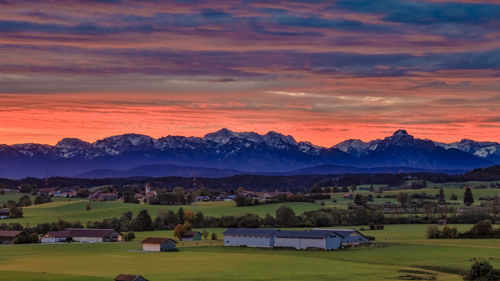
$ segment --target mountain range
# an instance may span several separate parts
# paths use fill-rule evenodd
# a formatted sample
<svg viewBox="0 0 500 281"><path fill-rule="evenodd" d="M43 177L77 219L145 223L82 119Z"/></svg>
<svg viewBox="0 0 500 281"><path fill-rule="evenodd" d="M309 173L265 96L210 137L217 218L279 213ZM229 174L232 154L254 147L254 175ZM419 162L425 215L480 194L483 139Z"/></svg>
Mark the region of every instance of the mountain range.
<svg viewBox="0 0 500 281"><path fill-rule="evenodd" d="M276 174L371 173L394 171L435 171L456 173L500 163L500 144L495 142L479 142L468 140L448 144L415 138L403 130L398 130L391 136L381 139L364 142L360 140L348 140L331 147L323 147L314 145L309 142L298 142L292 137L272 131L263 135L252 132L234 132L227 129L222 129L201 137L167 136L156 139L145 135L135 134L128 134L113 136L91 143L72 138L64 138L54 146L39 144L0 145L0 177L14 178L56 176L107 177L142 176L205 176L219 177L242 173Z"/></svg>

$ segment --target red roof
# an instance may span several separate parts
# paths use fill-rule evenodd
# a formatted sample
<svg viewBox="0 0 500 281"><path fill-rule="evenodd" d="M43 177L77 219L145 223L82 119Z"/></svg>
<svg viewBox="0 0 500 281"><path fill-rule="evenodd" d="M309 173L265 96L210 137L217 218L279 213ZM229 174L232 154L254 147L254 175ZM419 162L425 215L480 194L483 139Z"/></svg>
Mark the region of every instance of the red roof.
<svg viewBox="0 0 500 281"><path fill-rule="evenodd" d="M0 237L8 237L13 238L22 233L22 231L1 231L0 229Z"/></svg>
<svg viewBox="0 0 500 281"><path fill-rule="evenodd" d="M202 235L201 234L200 232L192 231L188 231L184 233L183 232L182 237L193 237L197 234L198 234Z"/></svg>
<svg viewBox="0 0 500 281"><path fill-rule="evenodd" d="M43 237L52 238L63 238L70 237L70 231L66 230L62 230L60 231L53 232L49 232Z"/></svg>
<svg viewBox="0 0 500 281"><path fill-rule="evenodd" d="M164 242L169 240L175 243L178 243L174 240L169 238L151 237L149 237L147 238L140 243L147 244L160 244L164 243Z"/></svg>

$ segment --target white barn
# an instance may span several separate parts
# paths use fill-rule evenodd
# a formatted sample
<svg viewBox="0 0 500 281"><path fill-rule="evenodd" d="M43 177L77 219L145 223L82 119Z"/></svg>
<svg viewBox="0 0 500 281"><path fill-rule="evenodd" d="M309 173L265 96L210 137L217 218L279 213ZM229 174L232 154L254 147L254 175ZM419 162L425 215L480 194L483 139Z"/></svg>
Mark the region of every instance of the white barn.
<svg viewBox="0 0 500 281"><path fill-rule="evenodd" d="M275 234L275 242L274 247L280 247L300 249L314 249L331 250L340 248L341 242L341 237L337 234L335 232L322 230L296 231L288 231L280 231Z"/></svg>
<svg viewBox="0 0 500 281"><path fill-rule="evenodd" d="M273 229L268 229L246 228L231 228L224 232L224 246L234 246L257 247L262 247L266 248L274 246L275 234L279 230Z"/></svg>

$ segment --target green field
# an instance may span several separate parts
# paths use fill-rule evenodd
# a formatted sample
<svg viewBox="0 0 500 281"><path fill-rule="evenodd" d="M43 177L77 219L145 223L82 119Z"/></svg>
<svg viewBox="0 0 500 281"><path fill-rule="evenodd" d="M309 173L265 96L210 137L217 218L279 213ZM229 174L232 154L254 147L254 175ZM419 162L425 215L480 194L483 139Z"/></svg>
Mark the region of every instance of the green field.
<svg viewBox="0 0 500 281"><path fill-rule="evenodd" d="M88 202L86 199L73 198L70 202L67 198L53 198L54 202L45 204L27 207L23 208L25 218L8 220L8 222L16 222L33 225L40 223L57 221L59 219L75 222L79 221L83 223L115 217L119 217L125 212L129 210L136 214L145 208L154 217L160 209L168 209L176 211L180 207L194 212L201 211L207 216L239 215L240 214L251 213L263 216L267 213L274 214L276 209L283 204L265 204L256 206L240 207L236 207L233 201L218 202L196 203L191 205L177 206L144 205L132 204L125 204L117 201L109 202L91 202L91 211L84 210ZM396 195L401 192L405 192L411 194L423 192L434 195L440 191L436 187L428 187L423 189L407 190L408 189L385 191L380 194L364 190L360 190L355 192L365 195L372 195L374 198L374 203L381 203L388 202L397 203L396 198L376 198L378 196ZM441 185L444 187L445 199L450 203L456 203L463 206L463 196L464 190L459 188L463 184L470 186L484 185L488 185L491 183L471 182L465 183L446 183ZM296 214L300 214L306 211L314 210L322 208L319 201L315 203L291 202L283 203L293 208ZM335 193L331 196L336 202L329 200L323 200L324 207L346 208L353 200L343 199L343 193ZM500 189L473 189L473 195L475 199L475 204L478 205L481 197L500 195ZM17 201L22 194L15 192L8 192L0 198L0 204L10 200ZM457 195L458 200L453 201L449 199L452 194ZM428 182L429 186L436 185ZM368 186L361 186L358 188L365 188Z"/></svg>
<svg viewBox="0 0 500 281"><path fill-rule="evenodd" d="M192 212L202 211L205 216L214 216L219 217L225 215L235 215L249 213L257 214L263 216L267 213L275 214L276 209L283 204L268 204L256 206L244 207L237 207L233 201L198 203L191 205L170 205L166 206L154 205L143 205L126 203L122 203L117 201L99 202L91 202L91 211L86 211L87 200L74 199L71 201L59 201L33 206L23 208L24 214L24 218L18 219L9 219L4 222L16 222L33 225L40 223L57 221L59 219L73 222L78 221L82 222L102 220L106 218L119 217L126 211L131 211L135 214L144 209L148 210L151 216L155 216L160 209L165 209L177 211L181 206L185 210L194 211ZM288 202L287 205L294 209L297 214L307 211L321 208L322 206L318 203Z"/></svg>
<svg viewBox="0 0 500 281"><path fill-rule="evenodd" d="M5 195L0 195L0 205L2 205L6 203L7 201L12 200L16 202L18 202L20 197L24 195L27 195L24 193L15 192L11 191L9 191L4 194ZM54 202L61 201L67 201L67 199L65 198L55 197L51 197L52 201L56 201ZM35 201L36 196L29 194L26 194L30 197L33 203L34 199Z"/></svg>
<svg viewBox="0 0 500 281"><path fill-rule="evenodd" d="M401 280L402 276L409 274L427 277L433 276L440 280L462 280L457 273L471 266L470 259L480 257L489 259L493 265L500 267L500 240L425 240L426 225L388 225L385 230L366 231L365 234L376 236L378 241L372 246L325 252L236 248L224 248L221 241L183 242L179 244L180 252L174 253L140 253L140 240L148 236L172 236L172 231L163 231L139 233L135 242L127 243L81 244L62 244L44 245L40 244L0 246L0 280L110 280L119 273L141 274L152 281L169 280ZM470 225L459 225L459 230L469 229ZM211 232L222 233L223 229L207 229Z"/></svg>

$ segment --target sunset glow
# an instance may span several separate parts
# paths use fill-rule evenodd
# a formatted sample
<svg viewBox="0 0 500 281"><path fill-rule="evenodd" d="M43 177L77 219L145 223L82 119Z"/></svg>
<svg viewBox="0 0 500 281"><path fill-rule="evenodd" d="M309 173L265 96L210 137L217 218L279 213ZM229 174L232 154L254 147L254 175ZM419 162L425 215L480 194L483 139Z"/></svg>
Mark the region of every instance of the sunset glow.
<svg viewBox="0 0 500 281"><path fill-rule="evenodd" d="M31 142L53 144L65 137L74 137L89 141L124 133L136 133L159 137L169 135L200 136L224 128L262 133L277 131L318 145L329 146L350 138L366 140L384 137L403 127L416 137L448 142L466 139L500 141L500 5L497 1L375 0L300 1L283 3L276 1L223 2L203 1L191 6L188 2L122 1L32 1L1 1L0 9L0 143L9 144Z"/></svg>

